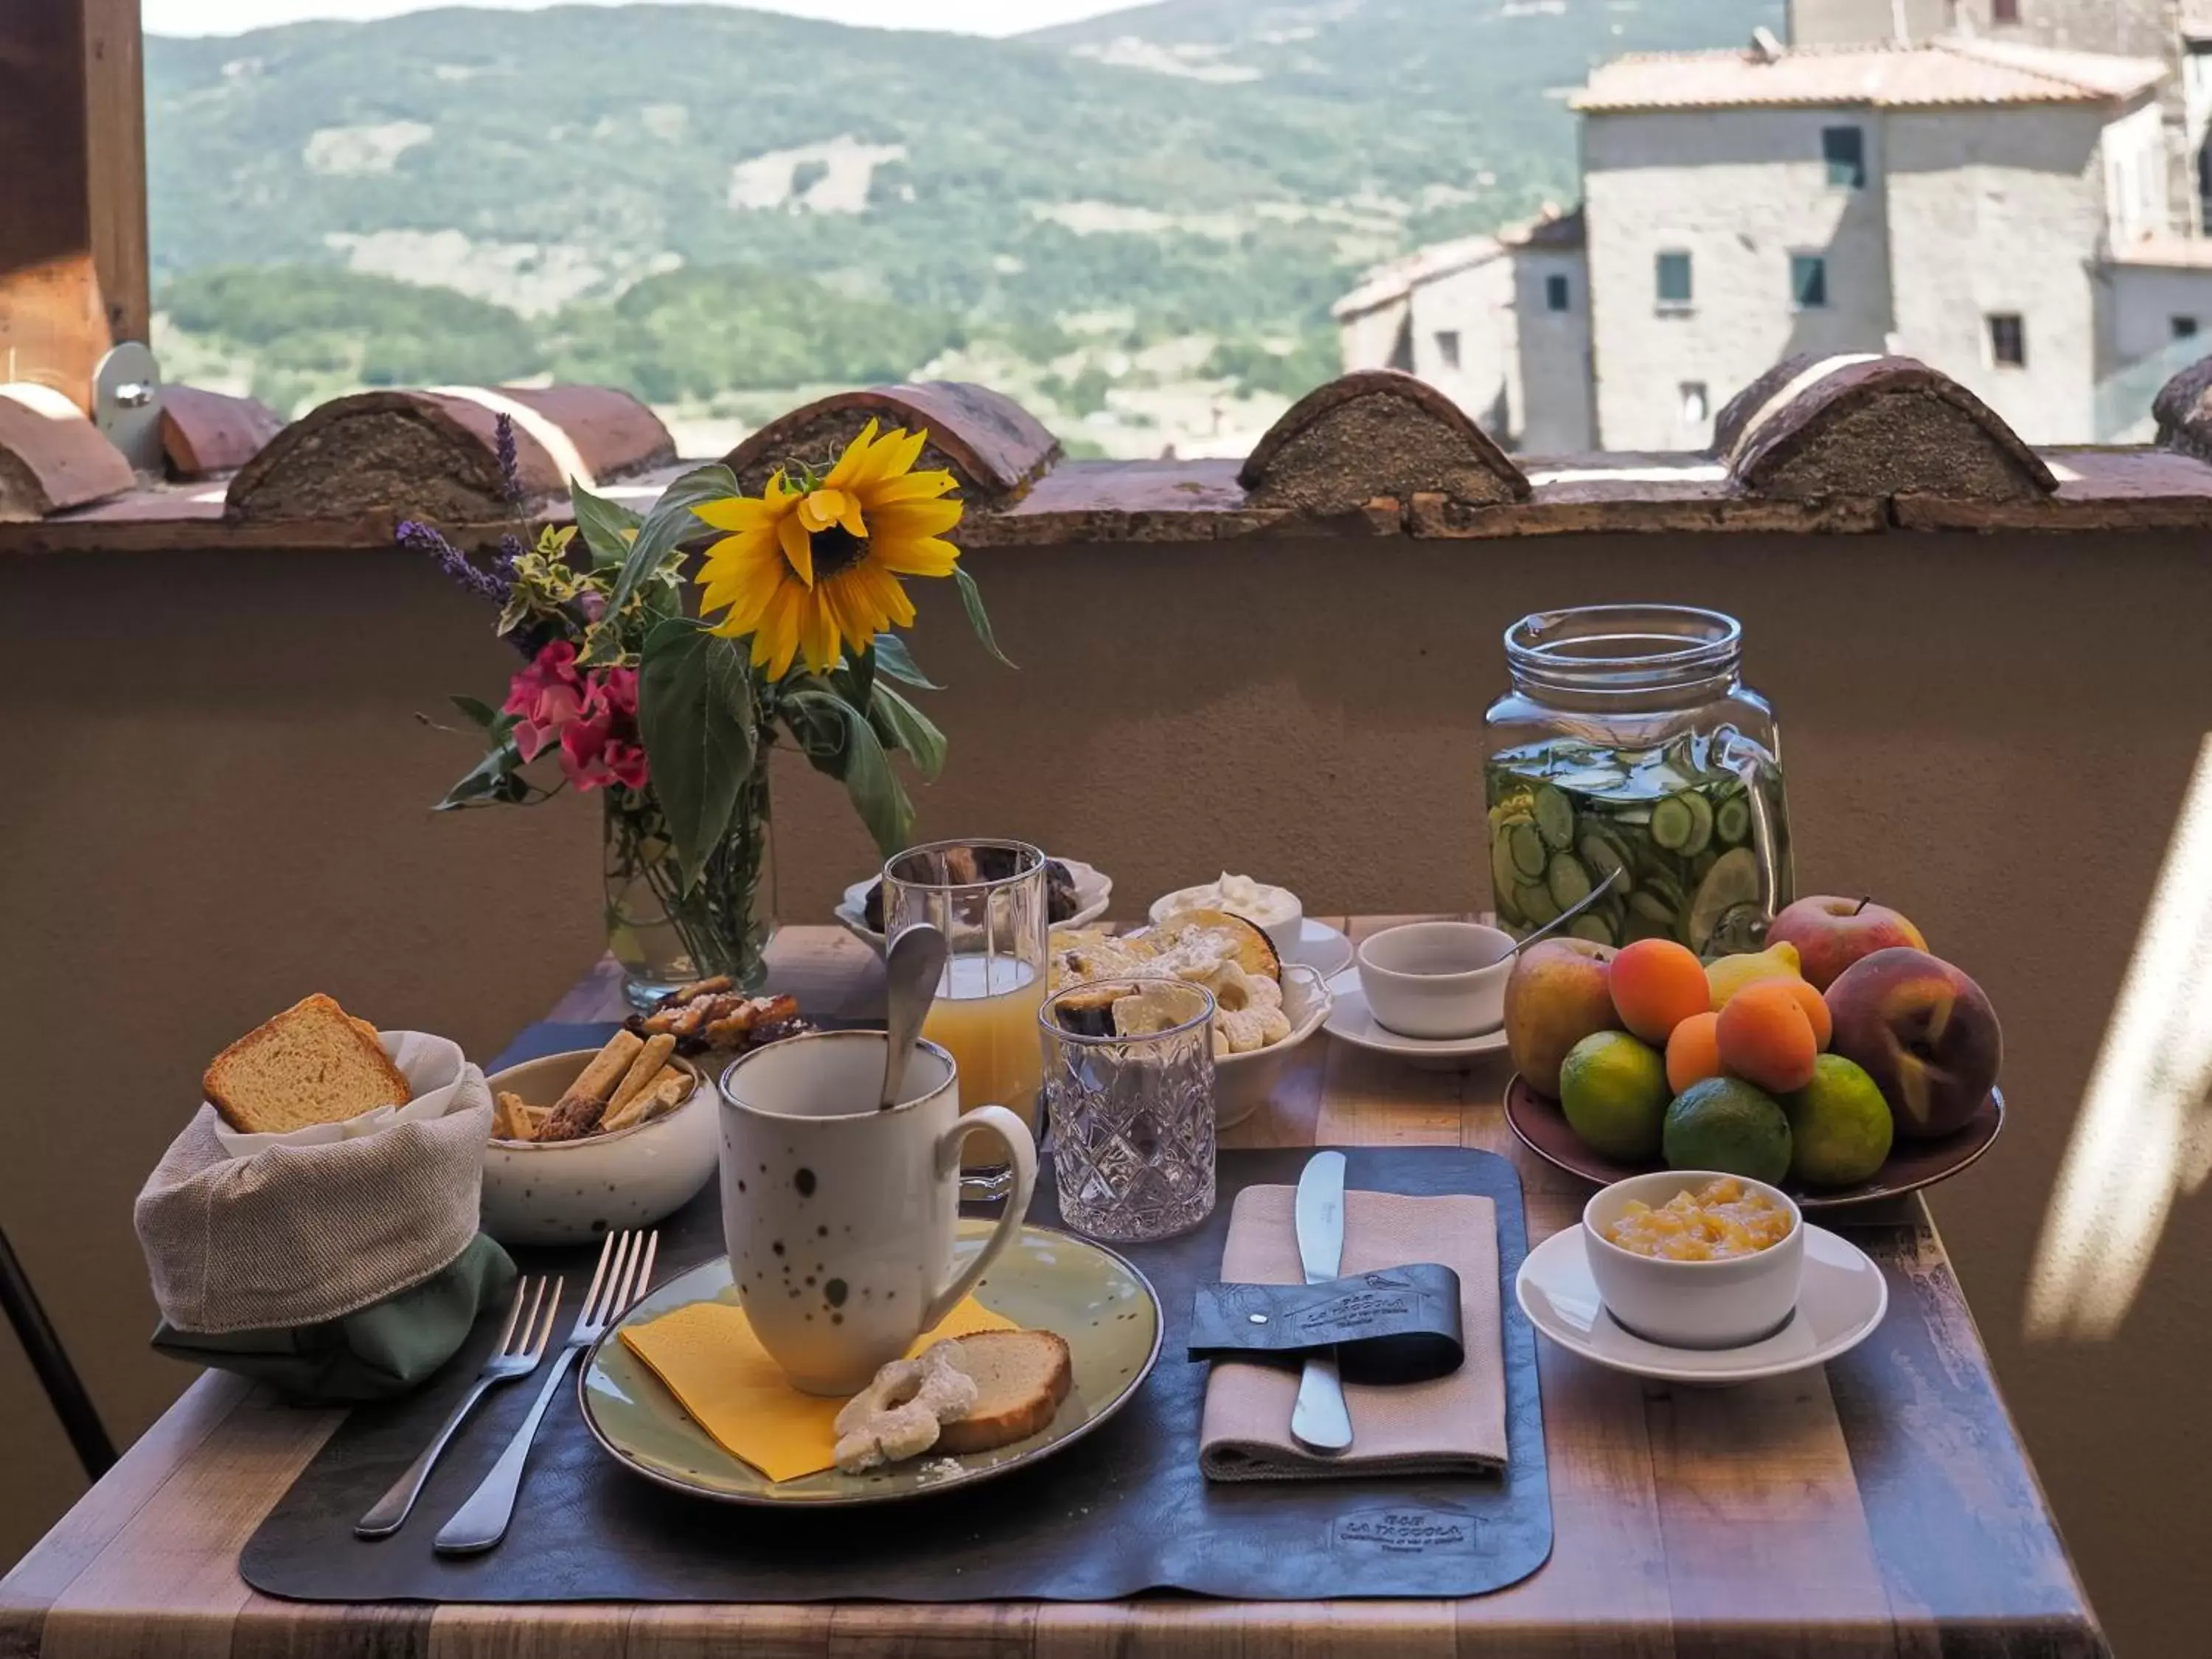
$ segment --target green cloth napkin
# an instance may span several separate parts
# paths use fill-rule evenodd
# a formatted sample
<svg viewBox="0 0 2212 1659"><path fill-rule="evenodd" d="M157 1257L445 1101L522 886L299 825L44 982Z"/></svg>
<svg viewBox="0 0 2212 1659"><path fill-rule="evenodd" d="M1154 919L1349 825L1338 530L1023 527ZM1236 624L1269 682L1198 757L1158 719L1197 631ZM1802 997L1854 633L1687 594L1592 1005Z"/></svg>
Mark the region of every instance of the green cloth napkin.
<svg viewBox="0 0 2212 1659"><path fill-rule="evenodd" d="M505 1250L489 1237L479 1233L452 1263L420 1284L337 1320L300 1327L210 1334L181 1333L161 1321L152 1340L158 1352L269 1382L304 1401L333 1402L379 1400L409 1391L446 1363L461 1346L481 1312L503 1304L513 1289L517 1270Z"/></svg>

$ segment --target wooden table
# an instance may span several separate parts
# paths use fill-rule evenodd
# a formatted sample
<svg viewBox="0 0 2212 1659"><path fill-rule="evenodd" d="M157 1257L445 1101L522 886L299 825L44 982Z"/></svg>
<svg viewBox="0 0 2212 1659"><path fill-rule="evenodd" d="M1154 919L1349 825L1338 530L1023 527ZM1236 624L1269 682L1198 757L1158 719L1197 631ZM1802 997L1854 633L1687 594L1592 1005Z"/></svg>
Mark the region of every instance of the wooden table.
<svg viewBox="0 0 2212 1659"><path fill-rule="evenodd" d="M319 1654L479 1656L900 1655L1184 1656L1362 1654L1389 1659L1465 1655L2062 1656L2107 1652L1993 1382L1978 1335L1924 1208L1917 1202L1852 1234L1889 1274L1892 1302L1882 1329L1827 1369L1720 1391L1643 1383L1540 1346L1557 1539L1550 1563L1517 1587L1470 1601L1239 1603L1170 1597L1103 1604L489 1607L287 1604L249 1590L235 1572L240 1547L339 1420L339 1412L293 1409L231 1377L205 1375L0 1585L0 1655L85 1656ZM1308 1044L1271 1105L1224 1137L1231 1145L1460 1145L1513 1158L1526 1188L1531 1243L1576 1221L1589 1189L1523 1152L1503 1120L1504 1064L1460 1073L1417 1071L1321 1036ZM880 970L866 948L834 929L798 927L778 936L772 981L823 1014L879 1012ZM612 1018L617 987L604 966L565 998L555 1018Z"/></svg>

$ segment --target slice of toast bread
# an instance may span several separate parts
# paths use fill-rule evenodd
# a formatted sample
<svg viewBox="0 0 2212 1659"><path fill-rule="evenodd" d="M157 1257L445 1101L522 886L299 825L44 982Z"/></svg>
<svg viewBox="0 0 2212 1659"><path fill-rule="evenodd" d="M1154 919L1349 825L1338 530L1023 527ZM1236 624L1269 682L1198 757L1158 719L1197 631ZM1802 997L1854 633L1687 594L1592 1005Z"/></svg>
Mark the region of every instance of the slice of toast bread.
<svg viewBox="0 0 2212 1659"><path fill-rule="evenodd" d="M1055 1333L1038 1330L1002 1330L975 1333L957 1340L965 1368L979 1386L976 1404L962 1417L942 1425L935 1450L948 1454L978 1452L1006 1446L1038 1433L1049 1425L1072 1388L1072 1359L1067 1343Z"/></svg>
<svg viewBox="0 0 2212 1659"><path fill-rule="evenodd" d="M412 1096L408 1080L384 1052L373 1029L349 1017L334 1000L316 993L238 1039L215 1058L203 1076L204 1094L231 1127L242 1133L283 1133L313 1125L345 1121L382 1106L404 1105Z"/></svg>

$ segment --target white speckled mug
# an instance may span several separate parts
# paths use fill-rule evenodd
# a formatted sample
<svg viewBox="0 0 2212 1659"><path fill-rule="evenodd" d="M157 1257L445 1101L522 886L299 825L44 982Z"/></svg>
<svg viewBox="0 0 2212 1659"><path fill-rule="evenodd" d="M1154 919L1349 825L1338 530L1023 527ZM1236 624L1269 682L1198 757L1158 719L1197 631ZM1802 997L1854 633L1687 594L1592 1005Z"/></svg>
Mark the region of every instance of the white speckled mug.
<svg viewBox="0 0 2212 1659"><path fill-rule="evenodd" d="M879 1031L833 1031L785 1039L738 1059L722 1075L721 1206L732 1278L755 1334L794 1386L813 1395L853 1395L946 1315L978 1280L1019 1228L1032 1196L1036 1169L1034 1140L1018 1116L994 1104L960 1113L957 1069L945 1049L925 1040L909 1054L900 1103L878 1109L888 1037ZM1015 1182L991 1239L963 1271L953 1273L962 1144L969 1133L988 1126L1012 1150Z"/></svg>

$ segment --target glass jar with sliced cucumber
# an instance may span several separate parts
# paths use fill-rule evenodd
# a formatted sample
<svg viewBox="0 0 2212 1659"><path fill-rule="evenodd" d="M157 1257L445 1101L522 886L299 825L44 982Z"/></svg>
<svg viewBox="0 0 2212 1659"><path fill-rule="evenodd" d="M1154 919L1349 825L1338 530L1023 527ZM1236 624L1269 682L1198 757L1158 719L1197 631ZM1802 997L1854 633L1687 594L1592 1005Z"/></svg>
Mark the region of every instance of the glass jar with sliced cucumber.
<svg viewBox="0 0 2212 1659"><path fill-rule="evenodd" d="M1513 689L1487 711L1485 787L1491 884L1499 925L1520 936L1553 921L1611 877L1605 896L1568 925L1568 933L1607 945L1665 936L1709 957L1762 949L1767 922L1794 895L1779 740L1771 708L1741 681L1741 628L1718 612L1659 605L1620 605L1540 613L1524 618L1505 635Z"/></svg>

